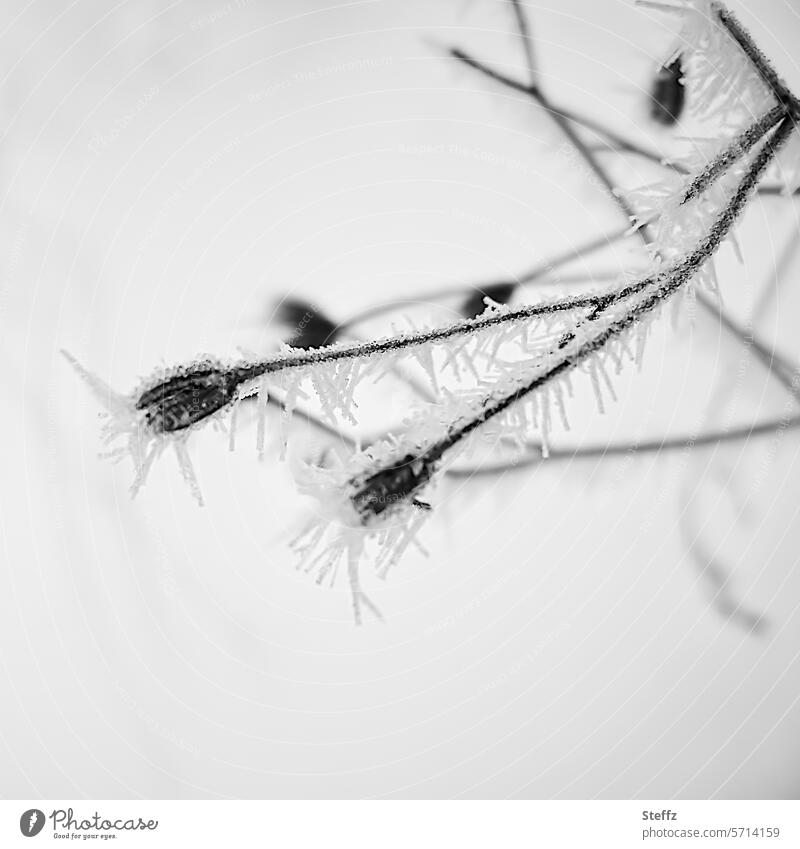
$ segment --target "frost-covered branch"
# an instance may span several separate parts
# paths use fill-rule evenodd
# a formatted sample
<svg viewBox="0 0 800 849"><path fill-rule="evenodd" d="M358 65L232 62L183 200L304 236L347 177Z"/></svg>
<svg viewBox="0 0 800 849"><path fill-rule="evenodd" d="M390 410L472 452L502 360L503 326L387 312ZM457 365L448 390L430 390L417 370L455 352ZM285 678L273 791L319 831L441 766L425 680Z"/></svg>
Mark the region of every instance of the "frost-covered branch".
<svg viewBox="0 0 800 849"><path fill-rule="evenodd" d="M149 429L153 438L189 429L233 406L244 397L256 392L268 398L267 379L295 370L307 370L318 391L327 401L327 411L333 419L338 412L349 414L348 406L335 399L342 388L355 385L360 372L372 370L376 361L384 360L409 349L424 354L423 363L435 387L436 380L429 346L465 337L479 345L490 341L489 331L559 314L587 310L590 318L650 287L658 275L650 275L613 292L551 301L512 310L499 305L488 310L487 314L443 327L363 343L339 344L308 350L288 350L257 362L247 362L226 366L208 361L174 369L140 389L130 400L127 423L119 432L130 430L131 424ZM692 180L682 193L680 204L685 204L705 191L754 145L788 110L788 106L779 104L739 134ZM575 132L568 118L556 111L551 111L552 118L628 217L634 218L635 212L623 195L616 191L611 179ZM526 89L546 109L549 105L548 98L533 84ZM458 368L458 353L448 352L454 369ZM652 243L645 226L640 230L646 243ZM517 3L513 3L518 19L525 20ZM524 27L521 33L528 45L530 36ZM467 367L471 367L472 349L465 359ZM352 398L352 389L342 393L348 400ZM289 393L296 393L298 388L296 380Z"/></svg>
<svg viewBox="0 0 800 849"><path fill-rule="evenodd" d="M268 404L280 405L284 448L292 411L313 392L320 407L323 427L354 419L355 393L366 377L376 378L397 367L404 358L424 369L437 400L408 421L403 433L380 438L335 468L307 467L298 475L300 490L319 499L319 519L295 544L308 570L315 570L318 580L332 579L344 555L357 619L363 604L376 612L360 587L359 561L367 543L378 540L377 569L383 575L415 539L416 532L431 510L427 489L480 434L489 440L511 440L530 453L532 429L541 432L541 456L547 456L552 403L567 428L565 396L571 394L570 374L581 369L591 378L601 411L605 395L615 396L607 366L621 370L626 359L639 362L649 327L665 303L681 293L692 298L701 285L714 283L712 259L793 131L800 112L798 103L736 20L717 2L648 3L683 15L679 67L685 68L689 103L703 115L719 117L719 139L690 158L672 163L663 182L635 196L622 194L578 129L583 127L628 151L654 158L611 131L554 106L540 87L531 34L520 2L511 0L531 79L527 84L511 80L455 49L452 56L532 98L548 114L622 213L648 249L651 269L606 291L583 293L512 308L505 303L520 283L540 278L559 265L611 243L605 236L534 267L518 279L487 284L487 292L498 297L477 317L475 297L465 303L468 318L439 327L411 330L374 340L342 342L300 349L286 346L269 357L225 363L210 356L155 374L126 396L114 392L70 358L109 413L103 432L113 457L132 456L136 472L132 490L139 488L156 458L169 446L174 447L182 473L199 499L200 493L188 455L187 438L201 425L226 422L233 448L239 403L249 396L255 400L257 449L263 454ZM752 348L784 384L796 389L794 377L761 346ZM440 387L441 372L449 369L455 377L472 375L457 391ZM318 338L338 337L342 327L320 321L314 330ZM744 334L723 315L725 328L741 338ZM380 305L360 314L360 319L383 309ZM614 241L634 230L613 234Z"/></svg>
<svg viewBox="0 0 800 849"><path fill-rule="evenodd" d="M797 118L800 113L800 102L781 79L765 55L755 43L750 35L739 22L735 15L720 2L714 2L710 5L724 27L746 55L752 66L767 86L779 104L783 106L787 113Z"/></svg>
<svg viewBox="0 0 800 849"><path fill-rule="evenodd" d="M491 305L481 316L430 329L405 333L367 342L341 343L314 349L295 349L285 346L282 352L259 360L227 364L210 358L175 367L156 374L127 396L115 393L81 368L71 356L66 356L90 382L112 412L114 424L109 433L110 439L136 430L150 440L187 431L229 409L245 397L258 393L266 405L270 385L297 394L300 380L310 377L319 394L328 400L327 410L334 421L338 411L348 414L355 385L364 377L386 367L407 353L413 354L428 373L433 384L437 384L432 348L440 345L455 373L460 366L474 371L474 356L488 347L496 353L500 344L515 339L525 348L530 348L537 321L552 329L552 321L580 311L596 313L651 286L657 275L651 275L614 291L552 300L513 309L503 305ZM445 343L460 342L455 349Z"/></svg>
<svg viewBox="0 0 800 849"><path fill-rule="evenodd" d="M646 279L646 284L654 288L654 292L628 310L624 315L572 350L562 342L557 347L565 351L557 362L529 383L486 407L481 413L465 425L455 430L430 450L432 460L436 461L448 450L478 427L506 410L509 406L558 376L564 371L576 366L642 319L688 281L714 254L746 203L762 174L794 128L791 119L785 118L772 139L767 140L728 204L722 211L712 226L708 234L692 252L675 263L670 268ZM645 288L641 282L630 288L637 294ZM606 312L604 307L599 314Z"/></svg>
<svg viewBox="0 0 800 849"><path fill-rule="evenodd" d="M707 165L698 175L691 180L682 195L680 203L684 204L701 194L759 141L765 133L777 124L787 113L783 105L779 104L773 107L760 119L743 131L713 159Z"/></svg>
<svg viewBox="0 0 800 849"><path fill-rule="evenodd" d="M650 278L649 287L637 290L633 304L619 303L600 310L527 368L517 368L506 381L507 390L497 385L489 395L473 394L451 400L449 416L460 410L458 419L444 418L441 410L413 421L403 439L391 438L355 456L350 466L334 470L309 470L309 477L302 483L304 490L317 497L326 511L311 538L299 544L306 558L318 551L310 563L326 575L346 552L357 618L363 594L357 581L357 565L367 538L377 535L381 543L378 565L383 575L410 544L431 506L422 493L442 471L445 460L468 442L468 438L494 420L501 420L500 431L506 438L515 436L522 442L534 423L545 437L549 426L548 394L552 394L563 418L564 412L562 379L579 366L587 365L600 401L600 380L613 392L603 364L603 356L621 366L623 355L628 352L629 331L636 330L641 344L650 319L668 299L687 285L715 253L754 192L760 178L795 128L791 117L785 117L753 157L737 187L694 248ZM335 519L340 531L320 553L318 548L330 519Z"/></svg>
<svg viewBox="0 0 800 849"><path fill-rule="evenodd" d="M763 121L749 127L723 149L686 188L682 203L698 195L722 175L760 137L759 130L784 114L798 118L798 101L781 81L769 62L735 18L721 3L704 0L689 0L681 5L642 1L640 5L680 14L683 18L680 52L676 55L683 70L686 65L693 82L693 110L701 115L726 109L728 115L744 114L749 118L772 95L779 103L765 115ZM454 51L453 55L490 78L523 92L551 113L555 110L541 92L522 85L484 65L461 51ZM612 191L619 207L628 219L639 219L642 225L636 230L647 248L655 243L646 219L636 215L624 194ZM753 349L764 367L794 396L791 382L775 364L774 358L761 346L753 344ZM725 329L741 341L752 344L728 317L700 292L697 297L704 310L719 316ZM589 147L578 140L576 151L607 188L611 185L610 178ZM677 174L691 174L691 163L663 162ZM751 84L753 76L768 83L762 90ZM757 191L773 194L786 190L761 186ZM575 116L562 111L561 119L574 120ZM574 144L577 137L574 132L566 135ZM525 13L515 4L518 17ZM528 30L520 29L523 38ZM789 190L796 194L800 187ZM620 149L631 149L623 144Z"/></svg>

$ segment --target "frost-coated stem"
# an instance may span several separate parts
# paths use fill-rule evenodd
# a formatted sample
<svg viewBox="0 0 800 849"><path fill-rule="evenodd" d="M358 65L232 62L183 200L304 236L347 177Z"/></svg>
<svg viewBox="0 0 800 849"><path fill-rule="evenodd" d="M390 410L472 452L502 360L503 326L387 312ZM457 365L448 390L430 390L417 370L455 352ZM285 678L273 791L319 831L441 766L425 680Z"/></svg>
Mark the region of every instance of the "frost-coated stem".
<svg viewBox="0 0 800 849"><path fill-rule="evenodd" d="M783 105L779 104L773 107L760 119L756 121L733 139L718 156L717 156L692 180L685 190L680 204L686 203L705 191L708 187L738 160L744 155L773 127L786 115L786 109Z"/></svg>
<svg viewBox="0 0 800 849"><path fill-rule="evenodd" d="M242 363L223 369L190 372L152 386L137 401L137 409L146 409L158 403L158 409L148 419L157 431L168 432L185 429L223 409L231 402L259 390L265 376L288 370L372 357L465 336L491 328L560 313L585 310L589 312L579 321L580 326L616 303L644 291L657 281L664 272L658 272L611 293L572 298L510 310L498 310L440 328L397 336L370 342L331 346L282 354L259 361ZM722 153L686 189L684 201L701 192L731 164L743 155L785 114L791 114L785 95L784 100L734 139ZM569 118L550 107L548 98L535 85L523 88L537 103L550 112L551 117L627 218L633 217L634 211L624 197L616 191L610 177L574 129ZM785 378L757 348L756 353L784 384ZM645 226L637 231L645 244L651 244L652 238ZM517 19L525 22L519 4L513 3ZM573 333L562 338L559 350L575 337ZM539 273L549 266L544 263L532 272ZM193 402L193 409L187 414L187 399ZM520 34L530 41L526 26ZM701 298L703 307L710 309L708 302ZM754 47L748 54L760 55ZM750 41L743 42L749 51Z"/></svg>
<svg viewBox="0 0 800 849"><path fill-rule="evenodd" d="M429 463L435 463L451 448L474 431L521 399L575 366L596 352L659 306L697 273L704 263L713 256L752 194L760 178L794 128L791 118L786 117L778 127L773 136L766 141L743 178L728 204L715 221L706 236L693 251L679 260L660 276L664 282L650 295L573 352L563 354L560 360L525 386L488 405L481 414L462 426L450 432L446 438L437 443L425 452L424 459Z"/></svg>
<svg viewBox="0 0 800 849"><path fill-rule="evenodd" d="M265 375L317 365L355 359L360 359L422 346L455 338L491 328L535 318L573 312L584 309L597 312L644 290L662 276L664 272L657 272L612 292L573 297L496 312L472 319L467 319L434 329L394 336L379 340L353 344L294 351L282 355L269 357L259 361L240 364L230 369L230 378L239 385L251 382Z"/></svg>
<svg viewBox="0 0 800 849"><path fill-rule="evenodd" d="M597 315L612 305L642 292L664 278L665 272L660 271L610 293L564 299L545 304L532 305L459 322L440 328L370 342L300 351L238 366L230 371L231 378L239 386L281 371L346 360L359 359L426 345L470 334L493 327L533 318L586 309L591 311L589 317ZM614 192L610 179L565 119L554 115L554 119L609 191ZM749 148L773 125L773 109L765 117L756 122L731 144L730 149L742 154L742 137L746 137ZM732 220L727 223L721 236L712 237L718 229L719 221L713 226L708 238L713 242L702 252L700 248L678 263L696 262L695 271L713 254L732 224ZM753 164L752 169L766 157L765 167L774 155L771 151L781 143L791 129L790 119L785 118L780 133L776 133L772 143L768 142ZM633 212L625 200L617 194L611 194L622 210L632 216ZM739 188L748 186L750 171ZM650 238L646 233L641 237L649 244ZM734 197L734 207L738 196L738 192ZM749 196L749 187L743 197ZM753 182L754 188L758 181L757 177ZM741 210L737 207L733 217Z"/></svg>
<svg viewBox="0 0 800 849"><path fill-rule="evenodd" d="M755 70L770 89L782 108L783 114L789 115L796 120L800 114L800 105L797 99L782 82L767 59L733 15L721 3L714 3L712 8L729 35L740 47ZM453 50L452 55L492 79L528 94L540 105L552 112L554 108L544 101L540 92L522 85L474 59L461 51ZM753 350L764 366L794 397L798 397L796 388L791 381L775 364L774 359L765 353L765 347L755 343ZM733 322L726 321L724 313L715 309L713 305L702 293L698 293L698 301L707 312L722 317L724 328L741 341L749 344L750 340L737 330ZM610 185L610 179L588 146L582 144L575 148L595 174L600 174L604 185ZM622 212L630 219L631 209L625 198L612 190L612 194ZM646 225L636 230L645 245L649 247L653 240ZM562 111L562 119L576 120ZM574 131L570 135L570 140L576 138ZM732 145L728 149L735 151L736 146ZM641 5L648 5L644 0L640 0Z"/></svg>
<svg viewBox="0 0 800 849"><path fill-rule="evenodd" d="M234 371L239 382L245 383L267 374L273 374L283 371L345 360L359 359L421 346L434 342L444 341L494 327L529 319L584 309L596 309L630 294L652 282L651 277L618 292L574 297L541 304L530 305L473 319L467 319L434 329L394 336L374 341L298 351L236 366Z"/></svg>
<svg viewBox="0 0 800 849"><path fill-rule="evenodd" d="M712 7L723 26L745 54L756 71L764 82L770 89L777 101L791 114L796 118L800 113L800 103L783 82L767 58L739 22L737 18L722 4L718 2L713 2Z"/></svg>

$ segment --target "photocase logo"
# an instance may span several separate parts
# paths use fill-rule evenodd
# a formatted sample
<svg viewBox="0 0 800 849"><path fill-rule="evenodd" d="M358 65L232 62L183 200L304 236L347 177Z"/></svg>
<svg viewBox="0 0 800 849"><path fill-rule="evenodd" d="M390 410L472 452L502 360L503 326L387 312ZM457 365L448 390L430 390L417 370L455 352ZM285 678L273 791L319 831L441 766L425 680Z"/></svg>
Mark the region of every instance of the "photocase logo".
<svg viewBox="0 0 800 849"><path fill-rule="evenodd" d="M76 818L73 808L53 809L46 817L42 810L34 808L25 811L20 818L20 832L27 837L37 836L44 828L47 818L52 821L53 836L63 838L98 838L107 839L116 837L115 832L148 831L155 831L159 824L158 820L152 819L145 820L140 817L108 819L96 811L92 815Z"/></svg>
<svg viewBox="0 0 800 849"><path fill-rule="evenodd" d="M20 831L24 836L31 837L38 835L44 826L45 822L45 815L41 810L34 808L25 811L20 818Z"/></svg>

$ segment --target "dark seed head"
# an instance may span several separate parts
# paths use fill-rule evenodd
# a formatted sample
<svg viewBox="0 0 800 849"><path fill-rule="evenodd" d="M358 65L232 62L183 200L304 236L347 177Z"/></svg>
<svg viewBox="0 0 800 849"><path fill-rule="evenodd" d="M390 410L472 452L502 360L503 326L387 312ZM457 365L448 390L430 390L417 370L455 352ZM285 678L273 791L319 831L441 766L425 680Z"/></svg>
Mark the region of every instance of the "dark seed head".
<svg viewBox="0 0 800 849"><path fill-rule="evenodd" d="M406 501L427 509L429 505L414 498L414 494L428 483L435 469L435 463L412 455L407 455L398 463L373 474L358 485L358 490L351 498L353 505L364 521L379 515Z"/></svg>
<svg viewBox="0 0 800 849"><path fill-rule="evenodd" d="M516 289L516 284L511 282L502 282L488 285L483 288L476 288L466 299L462 305L460 311L466 318L476 317L484 312L486 308L483 298L487 296L497 303L505 304L510 300Z"/></svg>
<svg viewBox="0 0 800 849"><path fill-rule="evenodd" d="M209 366L199 367L167 379L143 393L136 404L137 409L144 410L147 422L156 432L167 433L182 430L222 409L233 400L240 380L234 372L223 370Z"/></svg>
<svg viewBox="0 0 800 849"><path fill-rule="evenodd" d="M665 126L670 126L676 123L683 111L686 97L681 58L679 54L674 60L661 66L657 72L652 84L650 114L653 120Z"/></svg>
<svg viewBox="0 0 800 849"><path fill-rule="evenodd" d="M300 300L290 299L285 299L280 304L276 312L277 321L288 329L290 333L288 341L294 347L305 349L322 347L332 344L338 337L339 327L329 318L312 305Z"/></svg>

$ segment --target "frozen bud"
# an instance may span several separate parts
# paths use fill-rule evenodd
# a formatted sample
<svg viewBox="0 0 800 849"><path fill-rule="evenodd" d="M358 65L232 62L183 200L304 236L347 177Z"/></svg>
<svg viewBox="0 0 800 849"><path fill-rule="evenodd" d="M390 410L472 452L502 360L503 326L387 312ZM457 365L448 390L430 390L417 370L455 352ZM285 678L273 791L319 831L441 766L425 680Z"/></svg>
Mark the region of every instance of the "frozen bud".
<svg viewBox="0 0 800 849"><path fill-rule="evenodd" d="M289 330L289 342L293 347L305 349L322 347L332 344L338 337L339 327L329 318L313 305L303 301L289 298L282 301L277 309L276 315L277 321Z"/></svg>
<svg viewBox="0 0 800 849"><path fill-rule="evenodd" d="M516 289L516 284L512 282L501 282L488 285L484 288L476 288L466 299L460 309L461 314L468 318L473 318L482 314L487 309L483 298L487 297L499 304L508 304Z"/></svg>
<svg viewBox="0 0 800 849"><path fill-rule="evenodd" d="M653 120L665 126L670 126L676 123L683 111L685 102L685 90L681 57L679 54L675 59L661 66L655 76L651 89L651 96L650 115Z"/></svg>
<svg viewBox="0 0 800 849"><path fill-rule="evenodd" d="M435 470L436 464L429 460L409 454L403 458L400 462L380 470L359 481L354 482L355 493L351 497L351 501L362 522L366 524L372 519L400 506L410 504L421 509L430 509L430 505L418 500L415 496L430 480Z"/></svg>
<svg viewBox="0 0 800 849"><path fill-rule="evenodd" d="M237 388L242 378L235 370L225 370L207 365L192 368L184 373L171 376L142 393L135 405L137 410L143 411L148 425L157 433L169 433L185 429L219 411L236 399Z"/></svg>

